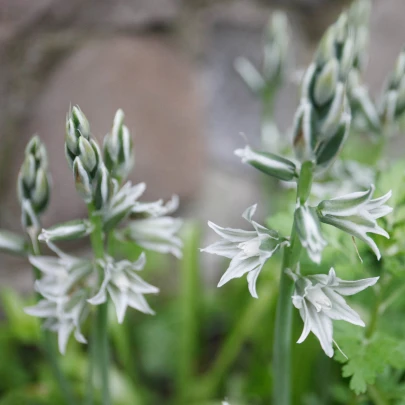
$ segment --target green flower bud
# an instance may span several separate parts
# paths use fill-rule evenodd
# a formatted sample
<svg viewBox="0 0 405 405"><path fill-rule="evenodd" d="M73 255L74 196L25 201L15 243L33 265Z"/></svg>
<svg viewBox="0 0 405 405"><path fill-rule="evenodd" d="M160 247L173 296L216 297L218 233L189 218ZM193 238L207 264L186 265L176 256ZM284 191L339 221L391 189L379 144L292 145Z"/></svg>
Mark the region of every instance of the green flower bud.
<svg viewBox="0 0 405 405"><path fill-rule="evenodd" d="M341 150L349 134L351 118L349 114L344 114L337 130L332 137L327 138L323 141L318 144L315 150L316 160L316 171L321 171L327 169L333 162Z"/></svg>
<svg viewBox="0 0 405 405"><path fill-rule="evenodd" d="M95 186L94 197L94 202L96 209L100 209L106 206L114 193L115 189L115 185L113 180L109 172L106 167L102 164L99 169L97 174Z"/></svg>
<svg viewBox="0 0 405 405"><path fill-rule="evenodd" d="M4 230L0 230L0 251L3 252L22 256L26 256L28 253L28 246L27 242L24 237L9 231Z"/></svg>
<svg viewBox="0 0 405 405"><path fill-rule="evenodd" d="M79 193L82 197L86 203L90 203L93 199L92 190L89 174L87 172L84 168L80 158L76 157L73 163L73 170L76 188Z"/></svg>
<svg viewBox="0 0 405 405"><path fill-rule="evenodd" d="M76 157L80 157L83 165L92 180L95 176L99 160L97 158L97 151L94 150L93 141L90 136L90 127L87 119L79 107L75 106L70 110L66 120L65 149L65 154L70 167L73 169L73 163Z"/></svg>
<svg viewBox="0 0 405 405"><path fill-rule="evenodd" d="M84 137L80 137L78 141L79 153L80 159L85 169L88 173L93 173L97 165L97 159L96 154L90 142L85 138Z"/></svg>
<svg viewBox="0 0 405 405"><path fill-rule="evenodd" d="M43 213L49 203L50 193L50 177L48 171L48 164L46 150L39 138L36 136L31 139L26 148L25 153L25 158L18 175L17 188L18 197L21 205L27 208L23 214L23 227L39 224L38 216Z"/></svg>
<svg viewBox="0 0 405 405"><path fill-rule="evenodd" d="M47 229L43 229L41 233L38 238L39 240L47 242L52 242L64 240L73 240L78 239L84 237L88 235L92 232L94 228L90 221L86 220L72 220L59 224Z"/></svg>
<svg viewBox="0 0 405 405"><path fill-rule="evenodd" d="M339 82L336 87L335 95L328 112L322 123L320 130L319 141L323 141L333 136L336 132L339 126L347 105L347 102L344 85L343 83Z"/></svg>
<svg viewBox="0 0 405 405"><path fill-rule="evenodd" d="M314 118L314 113L312 105L308 101L303 101L299 107L294 118L293 131L293 145L296 157L302 162L306 161L310 161L314 159L313 151L316 141L316 131L313 120Z"/></svg>
<svg viewBox="0 0 405 405"><path fill-rule="evenodd" d="M323 36L319 44L316 54L315 58L315 62L318 67L322 67L330 60L335 56L335 31L333 26L329 28Z"/></svg>
<svg viewBox="0 0 405 405"><path fill-rule="evenodd" d="M282 74L286 62L289 39L288 30L288 22L285 13L278 11L280 12L274 12L271 17L267 26L265 38L264 57L263 74L266 81L271 82L279 79Z"/></svg>
<svg viewBox="0 0 405 405"><path fill-rule="evenodd" d="M340 69L339 76L340 80L346 80L350 70L352 68L354 60L354 43L353 38L349 37L345 40L345 41L343 45L342 50L340 61Z"/></svg>
<svg viewBox="0 0 405 405"><path fill-rule="evenodd" d="M235 155L242 158L242 162L249 164L262 172L282 180L289 181L296 177L297 177L296 167L294 163L287 159L271 153L253 151L248 145L243 149L239 149L235 151Z"/></svg>
<svg viewBox="0 0 405 405"><path fill-rule="evenodd" d="M104 155L105 163L112 176L121 181L122 179L126 178L132 168L134 162L133 153L133 146L130 133L127 127L123 125L124 115L123 111L120 108L116 113L114 120L113 127L110 134L106 135L104 142Z"/></svg>
<svg viewBox="0 0 405 405"><path fill-rule="evenodd" d="M333 58L327 62L319 74L316 81L314 88L314 97L315 101L318 106L322 106L331 100L336 91L336 87L338 79L339 65L338 61L334 58Z"/></svg>

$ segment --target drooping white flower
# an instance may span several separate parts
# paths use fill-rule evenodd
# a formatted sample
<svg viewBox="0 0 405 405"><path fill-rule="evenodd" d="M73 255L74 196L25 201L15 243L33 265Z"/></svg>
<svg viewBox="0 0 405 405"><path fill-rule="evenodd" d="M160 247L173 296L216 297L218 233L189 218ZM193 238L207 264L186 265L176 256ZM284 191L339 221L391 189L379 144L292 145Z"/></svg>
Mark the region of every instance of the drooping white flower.
<svg viewBox="0 0 405 405"><path fill-rule="evenodd" d="M171 253L176 257L181 258L182 241L177 234L182 225L181 219L168 216L177 209L179 204L178 196L174 195L169 201L165 203L161 200L153 202L141 202L136 200L142 195L146 188L144 182L134 186L128 181L113 197L109 205L105 210L103 214L105 228L111 229L123 220L129 218L130 220L126 227L116 232L118 238L132 240L142 247L146 249L154 250L161 253Z"/></svg>
<svg viewBox="0 0 405 405"><path fill-rule="evenodd" d="M201 250L205 252L222 256L232 259L228 268L218 283L219 288L233 278L238 278L246 274L250 293L253 297L258 298L256 287L256 281L265 262L284 244L288 243L285 238L279 236L276 231L268 229L254 221L252 219L258 205L253 205L246 210L241 216L253 226L254 230L249 231L229 228L223 228L209 221L208 225L223 239Z"/></svg>
<svg viewBox="0 0 405 405"><path fill-rule="evenodd" d="M46 319L43 325L43 327L57 333L59 350L61 354L65 354L68 340L73 332L76 340L81 343L87 343L87 342L81 331L81 325L84 321L88 313L86 299L85 291L78 291L70 296L64 295L56 297L52 297L41 300L34 306L25 308L24 311L30 315Z"/></svg>
<svg viewBox="0 0 405 405"><path fill-rule="evenodd" d="M321 260L321 254L327 243L323 238L318 217L315 211L310 207L304 205L302 206L298 206L295 212L295 224L302 246L306 249L311 260L319 264Z"/></svg>
<svg viewBox="0 0 405 405"><path fill-rule="evenodd" d="M385 204L391 196L391 191L381 197L372 199L375 188L372 184L368 190L363 192L357 192L329 200L322 201L318 206L318 211L321 222L334 226L358 238L368 244L379 260L381 255L376 243L366 233L374 233L389 238L389 234L382 228L378 225L376 220L390 213L393 209Z"/></svg>
<svg viewBox="0 0 405 405"><path fill-rule="evenodd" d="M155 314L149 306L143 295L153 293L158 293L159 289L147 283L138 276L137 272L143 269L146 262L146 258L143 252L137 261L133 262L126 260L116 262L110 257L100 262L104 270L104 278L99 290L96 295L87 301L95 306L106 302L107 298L107 293L111 298L115 307L119 323L123 323L127 307L131 307L147 314Z"/></svg>
<svg viewBox="0 0 405 405"><path fill-rule="evenodd" d="M353 281L346 281L337 277L333 268L331 268L328 275L323 274L308 276L305 277L286 269L287 274L294 280L295 286L294 294L292 298L293 305L299 310L301 317L304 322L304 329L297 343L302 343L311 331L313 332L320 342L322 348L328 357L333 357L333 329L332 320L343 320L352 324L364 327L365 325L358 314L346 302L342 296L346 296L355 294L375 284L380 277L376 277Z"/></svg>
<svg viewBox="0 0 405 405"><path fill-rule="evenodd" d="M45 298L39 301L37 305L31 307L25 308L25 312L33 316L46 318L43 327L51 330L58 334L59 351L64 355L69 337L72 332L74 332L75 339L82 343L86 343L86 340L82 334L80 328L81 324L87 315L87 297L84 287L87 285L88 277L94 269L92 261L78 258L66 254L51 243L48 243L49 247L53 249L59 256L30 256L29 260L31 264L43 273L43 276L35 282L35 289ZM82 288L77 289L78 285Z"/></svg>

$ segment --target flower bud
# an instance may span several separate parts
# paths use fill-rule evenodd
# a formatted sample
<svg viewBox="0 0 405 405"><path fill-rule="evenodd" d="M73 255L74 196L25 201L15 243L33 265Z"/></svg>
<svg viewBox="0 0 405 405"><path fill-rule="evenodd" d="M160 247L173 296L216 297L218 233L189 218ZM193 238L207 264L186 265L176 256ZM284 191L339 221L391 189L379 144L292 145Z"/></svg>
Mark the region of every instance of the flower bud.
<svg viewBox="0 0 405 405"><path fill-rule="evenodd" d="M323 36L320 42L316 53L315 60L316 65L320 67L324 66L325 64L335 56L335 37L334 26L330 27Z"/></svg>
<svg viewBox="0 0 405 405"><path fill-rule="evenodd" d="M113 177L117 178L119 180L126 178L132 168L134 162L133 153L133 146L130 133L127 127L123 125L124 115L123 111L120 108L116 113L114 120L113 127L110 134L106 135L104 142L104 157L106 166Z"/></svg>
<svg viewBox="0 0 405 405"><path fill-rule="evenodd" d="M334 58L333 58L327 62L319 74L316 81L314 88L314 98L318 106L322 106L332 99L335 92L338 78L339 66L338 61Z"/></svg>
<svg viewBox="0 0 405 405"><path fill-rule="evenodd" d="M324 141L319 143L315 151L316 159L316 169L318 172L327 168L331 165L341 150L349 134L351 118L349 114L344 114L337 130L333 136L324 140Z"/></svg>
<svg viewBox="0 0 405 405"><path fill-rule="evenodd" d="M19 235L5 230L0 230L0 251L11 254L14 254L23 256L27 255L28 251L28 245L25 239Z"/></svg>
<svg viewBox="0 0 405 405"><path fill-rule="evenodd" d="M343 45L342 52L340 60L340 66L339 79L344 81L345 80L346 80L350 70L352 68L354 60L354 42L352 37L348 37Z"/></svg>
<svg viewBox="0 0 405 405"><path fill-rule="evenodd" d="M243 149L239 149L234 152L236 156L241 157L243 163L247 163L264 173L282 180L289 181L296 177L297 177L296 168L295 164L289 160L274 154L265 152L259 152L252 150L248 145Z"/></svg>
<svg viewBox="0 0 405 405"><path fill-rule="evenodd" d="M113 180L104 164L102 164L99 169L97 175L95 185L94 198L94 202L96 209L100 209L106 206L110 199L114 193L115 187Z"/></svg>
<svg viewBox="0 0 405 405"><path fill-rule="evenodd" d="M93 145L94 141L90 137L90 127L86 117L79 108L76 106L70 110L66 120L65 149L65 154L69 165L73 170L73 163L76 157L80 157L83 165L88 173L90 178L94 178L99 160Z"/></svg>
<svg viewBox="0 0 405 405"><path fill-rule="evenodd" d="M90 203L93 198L92 193L92 189L90 181L89 175L84 168L80 158L76 157L73 163L73 170L75 182L76 189L82 197L86 203Z"/></svg>
<svg viewBox="0 0 405 405"><path fill-rule="evenodd" d="M329 108L329 110L321 125L319 137L319 141L324 141L335 135L338 128L341 122L347 103L345 89L343 83L339 82L336 87L336 90L334 98Z"/></svg>
<svg viewBox="0 0 405 405"><path fill-rule="evenodd" d="M80 137L78 141L79 154L78 154L82 163L84 167L87 172L92 173L95 169L97 165L97 159L96 154L92 147L90 143L86 138L82 137Z"/></svg>
<svg viewBox="0 0 405 405"><path fill-rule="evenodd" d="M316 135L313 123L313 108L311 104L304 100L299 107L294 118L293 129L293 145L296 157L302 162L312 160L314 156L312 148L315 146L315 141Z"/></svg>
<svg viewBox="0 0 405 405"><path fill-rule="evenodd" d="M45 148L37 136L31 139L26 148L25 153L25 158L20 170L18 178L17 187L18 196L21 206L25 201L29 202L29 210L29 214L23 212L23 224L31 224L28 226L39 223L38 216L43 213L49 202L50 196L50 177L48 171L48 162Z"/></svg>
<svg viewBox="0 0 405 405"><path fill-rule="evenodd" d="M264 59L263 74L266 82L273 82L281 77L286 62L289 39L288 30L288 22L285 13L278 11L280 12L274 12L271 17L267 26L266 32L264 54Z"/></svg>
<svg viewBox="0 0 405 405"><path fill-rule="evenodd" d="M81 238L88 235L92 232L93 228L92 224L87 220L72 220L54 226L48 229L43 229L41 233L38 238L39 240L47 242L51 242L65 240L72 240Z"/></svg>
<svg viewBox="0 0 405 405"><path fill-rule="evenodd" d="M320 223L316 211L312 208L305 205L300 205L295 212L294 221L296 229L302 245L306 249L311 260L320 264L322 251L327 243L323 238L320 227Z"/></svg>

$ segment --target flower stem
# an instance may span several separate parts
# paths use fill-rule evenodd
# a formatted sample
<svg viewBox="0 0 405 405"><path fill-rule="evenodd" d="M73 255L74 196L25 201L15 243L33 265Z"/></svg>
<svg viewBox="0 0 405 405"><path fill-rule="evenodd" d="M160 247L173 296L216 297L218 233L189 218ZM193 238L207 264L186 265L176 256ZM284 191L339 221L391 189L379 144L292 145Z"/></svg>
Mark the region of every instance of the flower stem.
<svg viewBox="0 0 405 405"><path fill-rule="evenodd" d="M100 374L100 381L102 389L102 405L111 405L109 385L109 370L110 364L109 355L108 332L108 301L105 302L97 307L96 319L93 325L93 329L92 334L93 338L91 344L96 347L93 347L95 355L91 355L89 366L89 374L94 372L97 369ZM92 204L89 204L88 209L90 219L94 227L93 231L90 235L91 244L96 259L104 259L104 238L102 226L102 218L95 210ZM103 270L100 267L100 274ZM102 273L99 277L103 277ZM92 380L91 376L88 378Z"/></svg>
<svg viewBox="0 0 405 405"><path fill-rule="evenodd" d="M52 373L56 381L66 405L75 405L76 403L73 397L71 388L60 367L58 360L58 353L52 332L43 328L41 334L42 344L42 348L52 369ZM31 248L30 248L32 255L37 256L41 254L38 242L38 231L29 232L28 231L31 241ZM34 279L37 280L40 278L40 270L33 266ZM37 299L38 301L42 298L39 293L37 293Z"/></svg>
<svg viewBox="0 0 405 405"><path fill-rule="evenodd" d="M284 248L283 260L281 269L279 291L276 314L274 343L273 350L273 403L279 405L290 405L291 401L291 343L292 321L292 305L291 298L293 291L293 285L284 271L288 268L294 271L298 263L302 247L295 229L295 224L293 224L290 240L290 245ZM312 174L313 166L312 162L305 162L302 166L297 188L297 199L301 204L305 203L309 196L312 184Z"/></svg>

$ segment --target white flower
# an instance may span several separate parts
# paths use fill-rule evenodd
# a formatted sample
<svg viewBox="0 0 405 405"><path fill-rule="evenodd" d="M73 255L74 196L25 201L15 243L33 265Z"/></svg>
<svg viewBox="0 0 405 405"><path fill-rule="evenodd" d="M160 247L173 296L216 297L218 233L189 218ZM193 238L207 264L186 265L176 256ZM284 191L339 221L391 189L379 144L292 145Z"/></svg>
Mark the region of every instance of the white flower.
<svg viewBox="0 0 405 405"><path fill-rule="evenodd" d="M327 243L322 236L318 216L314 210L306 205L298 206L295 212L295 224L302 246L306 249L311 260L319 264L321 260L321 253Z"/></svg>
<svg viewBox="0 0 405 405"><path fill-rule="evenodd" d="M333 331L332 320L343 320L352 324L364 327L365 325L358 314L347 304L342 295L352 295L357 293L376 283L379 277L370 278L354 281L346 281L337 277L333 268L331 268L328 275L321 274L305 277L292 272L289 269L285 271L295 281L295 290L292 299L293 304L299 311L304 323L304 329L297 343L302 343L311 331L312 331L319 340L322 348L328 357L333 357Z"/></svg>
<svg viewBox="0 0 405 405"><path fill-rule="evenodd" d="M266 228L254 221L252 219L258 205L253 205L246 210L242 216L253 226L254 230L248 231L237 229L227 228L223 228L209 221L208 225L223 239L201 250L205 252L222 256L232 259L227 270L219 281L218 288L234 278L238 278L246 274L250 293L253 297L258 298L256 290L256 281L264 264L282 245L287 243L286 239L279 236L278 232Z"/></svg>
<svg viewBox="0 0 405 405"><path fill-rule="evenodd" d="M104 224L105 229L113 229L118 223L127 218L131 219L127 227L121 230L117 231L116 235L121 239L129 239L146 249L154 250L161 253L170 253L179 258L182 256L182 241L177 234L182 225L182 220L168 216L178 208L179 201L178 196L174 195L169 201L165 203L161 200L153 202L138 202L138 198L142 195L146 188L145 184L141 183L135 186L128 182L113 196L109 205L103 212Z"/></svg>
<svg viewBox="0 0 405 405"><path fill-rule="evenodd" d="M44 299L40 301L34 306L25 308L24 311L30 315L42 318L46 318L43 327L57 333L59 350L61 354L65 354L68 340L73 331L75 339L81 343L87 343L87 342L81 331L80 326L86 318L88 312L86 306L86 297L81 290L71 296L66 295L52 298L52 300L48 299Z"/></svg>
<svg viewBox="0 0 405 405"><path fill-rule="evenodd" d="M376 243L366 233L374 233L389 238L388 234L384 229L377 225L377 219L389 214L393 209L385 204L391 196L391 191L380 198L372 199L375 188L372 184L368 191L362 192L357 192L329 200L322 201L318 206L318 211L321 222L334 226L358 238L368 244L379 260L382 257Z"/></svg>
<svg viewBox="0 0 405 405"><path fill-rule="evenodd" d="M119 323L123 322L126 310L128 306L148 314L154 314L142 294L158 293L159 289L147 283L135 273L142 270L146 261L145 255L143 252L137 261L133 262L125 260L116 262L110 257L99 263L104 269L104 279L98 292L95 296L87 301L95 306L106 302L108 293L114 303Z"/></svg>
<svg viewBox="0 0 405 405"><path fill-rule="evenodd" d="M64 354L70 334L74 331L74 335L77 340L82 343L86 343L86 340L82 334L80 329L80 325L87 315L86 301L87 297L84 288L90 275L94 269L93 262L77 258L64 253L51 243L48 243L49 247L57 253L59 257L49 256L29 256L29 262L43 273L43 277L35 281L35 289L44 297L36 306L25 308L25 312L33 316L47 318L42 327L58 333L58 341L60 353Z"/></svg>

